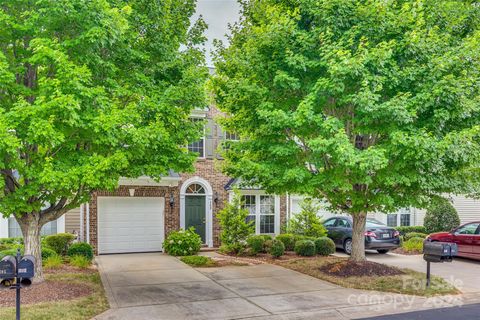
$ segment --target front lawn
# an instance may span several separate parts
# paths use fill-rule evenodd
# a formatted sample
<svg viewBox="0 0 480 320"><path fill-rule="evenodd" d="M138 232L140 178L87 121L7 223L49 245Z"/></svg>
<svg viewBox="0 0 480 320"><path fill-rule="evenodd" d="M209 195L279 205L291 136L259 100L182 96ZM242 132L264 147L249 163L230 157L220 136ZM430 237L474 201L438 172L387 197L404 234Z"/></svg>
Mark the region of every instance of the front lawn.
<svg viewBox="0 0 480 320"><path fill-rule="evenodd" d="M21 310L23 320L55 320L59 319L78 320L84 320L89 319L107 310L109 307L99 275L97 271L93 269L80 269L69 267L62 267L62 268L49 271L46 271L46 281L41 284L35 284L27 288L22 289L21 295L23 303ZM14 290L5 289L0 291L0 319L15 319L14 296Z"/></svg>
<svg viewBox="0 0 480 320"><path fill-rule="evenodd" d="M460 293L458 289L447 283L444 279L433 276L430 288L425 289L425 274L408 269L400 269L376 263L369 262L364 265L348 267L347 259L338 257L329 256L306 259L303 258L284 260L271 261L281 266L287 268L348 288L371 290L423 296L454 294ZM372 275L364 275L370 273Z"/></svg>

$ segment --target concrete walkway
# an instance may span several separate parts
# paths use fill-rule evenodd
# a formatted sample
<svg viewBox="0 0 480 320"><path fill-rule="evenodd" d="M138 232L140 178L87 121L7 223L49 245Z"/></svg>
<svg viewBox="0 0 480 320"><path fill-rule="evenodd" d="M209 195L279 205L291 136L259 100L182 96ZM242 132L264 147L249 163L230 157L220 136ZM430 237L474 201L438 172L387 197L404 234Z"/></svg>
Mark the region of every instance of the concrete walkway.
<svg viewBox="0 0 480 320"><path fill-rule="evenodd" d="M328 319L350 319L433 308L430 300L423 298L342 288L303 274L277 266L266 264L251 266L237 266L217 268L204 268L194 269L182 263L176 258L158 253L145 254L109 255L96 257L111 309L94 319L103 320L190 319L194 320L209 319ZM443 298L436 298L436 305L443 307L453 306L453 302Z"/></svg>

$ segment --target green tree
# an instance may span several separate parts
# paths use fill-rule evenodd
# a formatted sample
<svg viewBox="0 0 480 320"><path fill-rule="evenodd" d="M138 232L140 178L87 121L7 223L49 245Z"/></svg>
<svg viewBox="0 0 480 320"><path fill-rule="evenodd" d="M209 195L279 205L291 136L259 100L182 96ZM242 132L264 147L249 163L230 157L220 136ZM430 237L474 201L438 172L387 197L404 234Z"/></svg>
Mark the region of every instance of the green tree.
<svg viewBox="0 0 480 320"><path fill-rule="evenodd" d="M36 256L36 277L39 282L43 279L40 254L40 230L43 225L60 217L67 211L88 200L89 194L96 189L114 189L120 176L131 177L146 175L158 179L171 169L181 171L190 169L195 156L186 150L185 145L196 138L197 128L188 120L192 108L205 105L204 84L207 74L203 53L195 48L203 39L204 22L200 20L191 27L189 18L195 11L195 0L175 0L157 1L139 0L119 1L95 0L89 1L73 0L40 1L26 0L2 1L0 13L0 212L6 217L14 215L20 226L25 240L25 253Z"/></svg>
<svg viewBox="0 0 480 320"><path fill-rule="evenodd" d="M232 200L226 203L226 205L217 215L221 229L220 238L223 249L229 252L239 253L245 246L247 237L255 232L254 228L253 221L247 222L247 218L249 214L248 210L242 208L242 196L238 191L234 190L234 194Z"/></svg>
<svg viewBox="0 0 480 320"><path fill-rule="evenodd" d="M300 203L301 211L296 214L289 220L287 229L289 234L290 233L298 235L302 235L316 238L325 236L327 232L320 219L318 216L318 214L320 207L312 198L306 198Z"/></svg>
<svg viewBox="0 0 480 320"><path fill-rule="evenodd" d="M449 200L439 197L434 198L432 204L428 208L424 220L424 226L427 232L430 233L446 231L449 231L459 226L460 224L460 219L456 210L450 202Z"/></svg>
<svg viewBox="0 0 480 320"><path fill-rule="evenodd" d="M225 152L225 172L261 187L272 193L296 193L327 200L331 211L347 213L353 216L353 251L350 260L364 261L364 230L367 212L392 212L403 207L426 207L432 195L445 192L479 194L478 163L480 151L480 31L480 6L473 1L416 0L412 1L322 0L244 0L241 21L231 29L231 42L228 48L218 46L216 64L216 75L211 82L217 105L230 116L222 124L229 130L237 133L242 137Z"/></svg>

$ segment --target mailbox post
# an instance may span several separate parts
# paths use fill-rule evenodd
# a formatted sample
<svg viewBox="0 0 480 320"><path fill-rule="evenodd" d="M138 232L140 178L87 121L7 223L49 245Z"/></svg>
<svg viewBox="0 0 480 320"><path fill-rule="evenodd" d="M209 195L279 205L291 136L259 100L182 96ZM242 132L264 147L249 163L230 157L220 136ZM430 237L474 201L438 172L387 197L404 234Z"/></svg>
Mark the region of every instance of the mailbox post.
<svg viewBox="0 0 480 320"><path fill-rule="evenodd" d="M31 285L34 272L35 258L32 256L21 256L19 248L15 257L9 256L4 257L0 262L0 281L1 285L8 287L16 290L16 319L20 320L20 291L22 287Z"/></svg>
<svg viewBox="0 0 480 320"><path fill-rule="evenodd" d="M426 287L428 288L430 286L431 270L430 262L436 263L451 262L458 252L458 248L456 243L440 242L432 242L425 239L423 247L424 259L427 263Z"/></svg>

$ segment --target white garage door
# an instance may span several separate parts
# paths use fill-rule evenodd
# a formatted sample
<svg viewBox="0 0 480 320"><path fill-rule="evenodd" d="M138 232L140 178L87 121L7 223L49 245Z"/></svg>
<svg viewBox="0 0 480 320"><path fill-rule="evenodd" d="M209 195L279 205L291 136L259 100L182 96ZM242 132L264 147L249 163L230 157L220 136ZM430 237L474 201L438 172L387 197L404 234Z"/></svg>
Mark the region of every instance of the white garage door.
<svg viewBox="0 0 480 320"><path fill-rule="evenodd" d="M98 223L98 249L100 254L113 253L144 252L161 251L164 238L164 198L156 197L98 197L97 201Z"/></svg>

